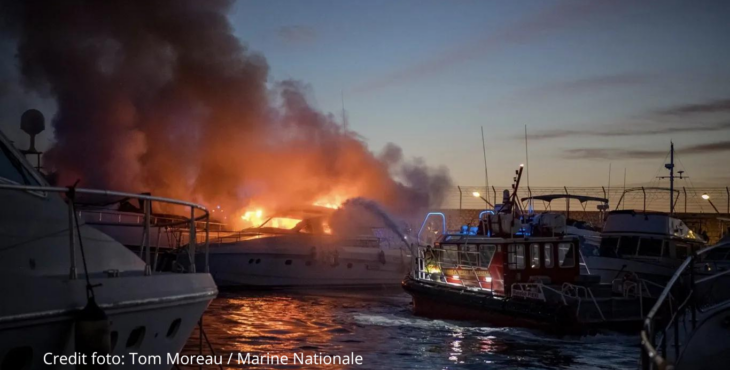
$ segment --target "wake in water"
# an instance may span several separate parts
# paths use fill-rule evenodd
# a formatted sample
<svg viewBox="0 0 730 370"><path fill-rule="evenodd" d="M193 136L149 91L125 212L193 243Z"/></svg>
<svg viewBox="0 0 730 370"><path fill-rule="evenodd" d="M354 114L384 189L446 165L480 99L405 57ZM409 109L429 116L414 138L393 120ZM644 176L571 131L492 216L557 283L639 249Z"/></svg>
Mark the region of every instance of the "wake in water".
<svg viewBox="0 0 730 370"><path fill-rule="evenodd" d="M327 294L282 292L238 294L229 293L215 300L205 316L207 333L218 353L226 354L238 351L257 353L285 354L294 351L316 351L335 355L353 352L364 357L364 363L358 369L631 369L637 366L639 354L636 337L623 335L600 335L589 337L555 337L536 331L517 328L497 328L474 322L431 320L411 315L410 297L400 291L349 291L338 294L331 292ZM197 350L197 336L192 336L188 350Z"/></svg>

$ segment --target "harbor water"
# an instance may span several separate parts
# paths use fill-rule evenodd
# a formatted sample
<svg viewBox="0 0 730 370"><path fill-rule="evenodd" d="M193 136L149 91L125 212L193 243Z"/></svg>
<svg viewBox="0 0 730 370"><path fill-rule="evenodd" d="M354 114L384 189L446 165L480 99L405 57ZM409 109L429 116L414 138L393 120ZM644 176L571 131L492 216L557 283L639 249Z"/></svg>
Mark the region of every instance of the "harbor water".
<svg viewBox="0 0 730 370"><path fill-rule="evenodd" d="M558 337L527 329L491 327L482 323L433 320L414 316L411 311L411 298L399 289L361 291L313 291L301 292L279 291L257 292L222 292L206 311L204 318L204 329L214 350L226 359L231 353L238 354L290 356L294 353L334 355L362 355L362 365L238 365L227 368L278 369L282 368L301 369L540 369L637 369L639 359L638 336L614 333L606 333L584 337ZM184 352L190 354L198 353L200 344L197 329L189 340ZM207 343L202 342L206 354L210 354Z"/></svg>

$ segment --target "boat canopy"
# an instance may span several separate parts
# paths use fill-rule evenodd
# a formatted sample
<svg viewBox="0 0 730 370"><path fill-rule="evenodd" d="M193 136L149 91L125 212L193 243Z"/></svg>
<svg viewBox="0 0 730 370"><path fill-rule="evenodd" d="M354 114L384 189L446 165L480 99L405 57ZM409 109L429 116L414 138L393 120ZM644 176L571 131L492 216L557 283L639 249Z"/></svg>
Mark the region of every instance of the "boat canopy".
<svg viewBox="0 0 730 370"><path fill-rule="evenodd" d="M550 202L557 199L575 199L583 203L590 201L594 201L604 203L608 203L608 199L604 198L597 197L576 195L566 194L551 194L547 195L542 195L527 197L521 199L522 202L529 200L538 200Z"/></svg>

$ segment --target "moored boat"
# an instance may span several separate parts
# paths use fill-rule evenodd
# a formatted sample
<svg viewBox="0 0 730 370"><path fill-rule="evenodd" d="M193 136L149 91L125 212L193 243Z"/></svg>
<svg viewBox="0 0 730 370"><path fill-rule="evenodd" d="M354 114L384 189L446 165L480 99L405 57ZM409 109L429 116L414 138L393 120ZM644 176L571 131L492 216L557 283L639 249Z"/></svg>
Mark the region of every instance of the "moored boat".
<svg viewBox="0 0 730 370"><path fill-rule="evenodd" d="M412 272L403 282L403 287L413 298L414 314L431 317L450 319L479 319L498 325L539 327L564 332L588 332L605 327L616 329L624 328L638 330L642 319L653 301L641 279L620 279L609 284L600 284L598 277L580 274L579 259L579 237L565 233L565 225L532 224L531 219L519 210L516 195L522 171L520 167L509 203L503 204L499 211L493 215L488 213L482 215L478 227L461 229L467 232L445 232L433 246L419 246Z"/></svg>
<svg viewBox="0 0 730 370"><path fill-rule="evenodd" d="M333 209L318 207L306 210L291 211L277 215L260 226L225 235L211 242L210 259L210 271L219 286L249 288L332 287L367 287L398 286L411 264L411 253L404 241L384 228L375 229L367 228L361 233L340 234L329 229L329 221L333 214Z"/></svg>
<svg viewBox="0 0 730 370"><path fill-rule="evenodd" d="M98 355L116 356L116 361L132 352L142 355L155 355L180 352L208 305L217 296L217 289L210 275L204 271L186 274L158 273L152 271L149 247L141 258L107 235L85 224L78 216L75 199L80 194L103 196L139 198L150 207L152 202L166 203L197 210L199 217L206 217L207 212L202 206L177 200L103 190L56 187L50 186L40 173L29 164L4 135L0 133L0 194L0 226L3 236L0 240L0 311L0 369L46 369L53 356L70 356L90 348L99 349ZM169 369L173 365L165 363L143 365L127 362L114 367L122 369ZM95 330L88 331L89 314L94 313ZM98 315L101 310L107 316Z"/></svg>
<svg viewBox="0 0 730 370"><path fill-rule="evenodd" d="M706 241L697 235L681 220L663 212L622 210L609 213L603 228L600 246L593 255L584 255L585 261L592 274L600 275L602 282L608 282L626 273L636 274L643 279L649 280L663 287L685 258L689 255L706 246Z"/></svg>
<svg viewBox="0 0 730 370"><path fill-rule="evenodd" d="M730 343L727 339L730 320L730 272L727 268L730 263L728 256L730 249L730 235L726 235L717 244L690 254L678 268L646 317L641 335L642 353L641 368L645 370L658 369L699 370L724 368L730 359Z"/></svg>

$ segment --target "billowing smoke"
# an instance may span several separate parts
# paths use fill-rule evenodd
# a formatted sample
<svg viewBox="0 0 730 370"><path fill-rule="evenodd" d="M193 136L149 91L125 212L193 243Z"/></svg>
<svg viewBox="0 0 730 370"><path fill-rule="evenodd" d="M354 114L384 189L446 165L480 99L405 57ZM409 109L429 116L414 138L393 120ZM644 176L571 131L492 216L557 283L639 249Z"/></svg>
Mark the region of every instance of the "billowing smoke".
<svg viewBox="0 0 730 370"><path fill-rule="evenodd" d="M362 198L351 198L344 203L332 216L329 223L333 231L337 234L365 234L363 227L378 228L386 228L392 232L396 238L397 247L410 249L408 238L409 231L407 222L399 222L393 219L387 211L381 208L379 204L371 200Z"/></svg>
<svg viewBox="0 0 730 370"><path fill-rule="evenodd" d="M53 97L59 107L52 121L56 143L45 157L46 167L58 171L61 186L81 178L81 186L137 191L150 191L154 194L193 200L208 205L222 205L232 210L254 204L277 208L306 204L337 194L374 199L398 214L430 206L438 206L451 183L446 169L432 170L420 160L406 161L397 145L389 145L381 155L374 155L357 135L343 130L333 117L311 108L307 86L295 81L269 81L266 58L249 50L235 37L227 16L230 0L108 1L1 1L2 32L16 41L19 69L26 89Z"/></svg>

